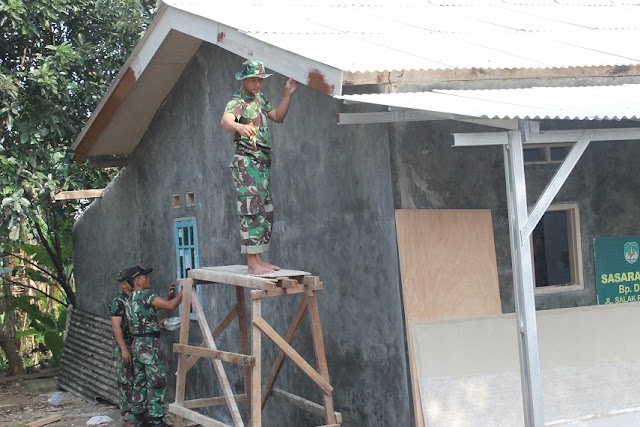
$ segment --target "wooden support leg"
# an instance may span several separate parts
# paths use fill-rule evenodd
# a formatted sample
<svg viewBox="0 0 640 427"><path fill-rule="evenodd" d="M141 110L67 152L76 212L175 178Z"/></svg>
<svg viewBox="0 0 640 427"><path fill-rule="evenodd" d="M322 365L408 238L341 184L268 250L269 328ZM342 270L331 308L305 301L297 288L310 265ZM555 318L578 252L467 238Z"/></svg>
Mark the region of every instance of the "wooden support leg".
<svg viewBox="0 0 640 427"><path fill-rule="evenodd" d="M182 287L183 296L181 316L179 344L188 345L189 335L191 300L192 302L192 293L195 288L192 279L182 279L178 281L178 286ZM186 381L187 365L187 354L179 354L176 378L176 392L175 403L180 406L184 402ZM175 426L182 427L184 419L176 414Z"/></svg>
<svg viewBox="0 0 640 427"><path fill-rule="evenodd" d="M214 340L218 338L221 334L228 326L231 322L237 315L237 307L233 307L225 317L215 328L212 332L212 336ZM187 372L197 363L197 361L201 358L195 355L190 355L187 360ZM203 340L199 347L206 347L206 340Z"/></svg>
<svg viewBox="0 0 640 427"><path fill-rule="evenodd" d="M244 426L240 413L224 368L220 360L212 360L213 365L226 401L232 417L235 427L244 427ZM197 298L193 298L192 303L202 334L207 342L207 347L213 350L217 350L217 347L213 338L202 309Z"/></svg>
<svg viewBox="0 0 640 427"><path fill-rule="evenodd" d="M310 300L309 307L312 335L317 366L318 373L328 382L330 382L323 338L317 299L315 293L314 293ZM322 394L324 406L324 410L326 419L326 424L331 425L336 423L336 419L334 411L332 393L327 393L323 391Z"/></svg>
<svg viewBox="0 0 640 427"><path fill-rule="evenodd" d="M250 351L250 347L248 333L246 308L244 292L244 288L240 287L236 287L237 304L236 308L239 325L240 337L240 345L241 353L248 355ZM244 366L243 371L245 393L246 397L251 395L251 366Z"/></svg>
<svg viewBox="0 0 640 427"><path fill-rule="evenodd" d="M251 347L251 354L255 359L255 363L251 371L251 393L249 401L250 403L250 427L261 427L262 424L261 419L261 366L261 330L253 323L257 319L261 319L261 299L253 299L251 316L252 320L251 327L252 334ZM253 293L262 291L250 291Z"/></svg>
<svg viewBox="0 0 640 427"><path fill-rule="evenodd" d="M285 352L281 350L276 359L264 387L262 394L262 408L264 408L274 386L278 375L285 359ZM304 294L303 298L299 305L296 313L293 318L285 339L288 344L292 343L305 312L310 299L310 295Z"/></svg>

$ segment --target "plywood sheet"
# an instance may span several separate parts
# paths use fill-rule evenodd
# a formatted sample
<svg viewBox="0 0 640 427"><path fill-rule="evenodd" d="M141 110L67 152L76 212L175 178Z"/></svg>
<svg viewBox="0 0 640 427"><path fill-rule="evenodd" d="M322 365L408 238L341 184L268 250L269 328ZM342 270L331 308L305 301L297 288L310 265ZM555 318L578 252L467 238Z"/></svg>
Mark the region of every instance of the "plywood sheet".
<svg viewBox="0 0 640 427"><path fill-rule="evenodd" d="M424 425L416 366L415 348L411 332L415 323L419 322L458 319L501 314L501 309L492 222L490 210L396 210L396 223L407 337L416 423L419 427Z"/></svg>

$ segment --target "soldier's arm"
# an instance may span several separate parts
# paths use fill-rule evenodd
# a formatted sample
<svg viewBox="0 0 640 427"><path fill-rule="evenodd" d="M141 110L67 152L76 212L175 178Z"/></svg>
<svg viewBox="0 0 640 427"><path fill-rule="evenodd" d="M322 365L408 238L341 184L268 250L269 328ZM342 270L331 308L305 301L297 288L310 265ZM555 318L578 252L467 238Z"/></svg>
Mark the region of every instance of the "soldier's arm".
<svg viewBox="0 0 640 427"><path fill-rule="evenodd" d="M170 300L158 296L152 300L152 306L158 309L163 309L168 311L172 311L176 309L182 300L182 293L177 295L177 296Z"/></svg>
<svg viewBox="0 0 640 427"><path fill-rule="evenodd" d="M282 123L284 120L288 112L292 95L296 91L298 87L298 83L293 79L289 79L286 84L284 94L279 106L276 108L270 111L267 115L271 120L277 123Z"/></svg>
<svg viewBox="0 0 640 427"><path fill-rule="evenodd" d="M122 357L123 363L128 364L131 362L131 356L125 342L121 327L122 321L122 317L118 316L112 316L111 319L112 331L116 342L122 353Z"/></svg>
<svg viewBox="0 0 640 427"><path fill-rule="evenodd" d="M221 119L221 127L226 131L231 133L236 132L245 137L250 137L256 135L256 128L248 124L242 124L235 121L236 118L234 114L225 111Z"/></svg>

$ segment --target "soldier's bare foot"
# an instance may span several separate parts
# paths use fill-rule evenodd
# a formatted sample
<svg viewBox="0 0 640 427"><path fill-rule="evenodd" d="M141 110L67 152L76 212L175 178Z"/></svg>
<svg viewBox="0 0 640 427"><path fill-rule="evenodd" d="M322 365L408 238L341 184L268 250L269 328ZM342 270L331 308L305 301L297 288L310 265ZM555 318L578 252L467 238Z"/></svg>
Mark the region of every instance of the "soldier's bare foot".
<svg viewBox="0 0 640 427"><path fill-rule="evenodd" d="M268 267L262 264L259 255L255 254L247 254L248 274L257 275L265 274L274 272L275 270Z"/></svg>
<svg viewBox="0 0 640 427"><path fill-rule="evenodd" d="M257 257L259 264L273 271L277 271L280 270L280 267L269 263L262 259L260 255L257 256Z"/></svg>

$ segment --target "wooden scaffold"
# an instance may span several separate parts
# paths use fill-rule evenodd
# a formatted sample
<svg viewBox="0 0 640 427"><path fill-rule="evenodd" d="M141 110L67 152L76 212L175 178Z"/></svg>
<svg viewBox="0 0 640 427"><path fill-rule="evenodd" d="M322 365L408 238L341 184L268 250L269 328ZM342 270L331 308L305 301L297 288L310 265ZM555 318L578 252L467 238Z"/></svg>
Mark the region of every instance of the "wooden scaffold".
<svg viewBox="0 0 640 427"><path fill-rule="evenodd" d="M342 421L342 415L334 410L332 393L333 389L330 383L316 293L324 287L318 277L305 272L286 270L277 272L277 277L259 277L246 274L247 266L225 266L221 267L208 267L190 270L188 279L179 279L178 283L184 293L179 342L174 344L173 351L178 354L175 402L169 405L169 411L176 416L175 426L182 427L185 419L207 427L231 426L193 410L214 406L226 405L230 412L234 427L245 427L237 403L247 402L248 407L247 413L249 418L246 425L252 427L262 427L262 411L270 395L325 419L324 427L339 427ZM237 303L212 331L195 292L196 285L235 285ZM200 358L207 358L212 362L223 396L185 400L186 374ZM322 405L291 393L274 387L286 356L317 385L322 395ZM286 336L281 336L261 315L262 301L267 298L288 296L302 293L302 298L292 319ZM304 316L308 311L317 369L313 368L291 345ZM217 348L215 341L236 317L239 321L240 353L222 351ZM262 383L262 333L266 336L280 349L264 385ZM234 395L229 382L222 361L243 366L244 393ZM189 345L190 308L195 315L204 340L199 346ZM250 326L247 321L244 288L250 288L251 310Z"/></svg>

